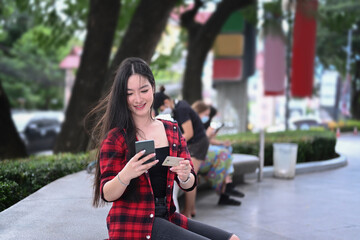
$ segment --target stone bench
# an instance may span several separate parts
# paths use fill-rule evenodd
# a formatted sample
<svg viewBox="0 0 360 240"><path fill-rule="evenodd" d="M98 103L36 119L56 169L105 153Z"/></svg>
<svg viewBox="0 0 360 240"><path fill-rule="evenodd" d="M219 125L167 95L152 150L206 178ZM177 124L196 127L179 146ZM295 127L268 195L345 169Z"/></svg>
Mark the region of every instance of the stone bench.
<svg viewBox="0 0 360 240"><path fill-rule="evenodd" d="M235 184L241 183L244 182L244 178L245 174L255 173L257 169L258 169L260 165L260 161L258 156L245 154L232 154L233 158L234 168L234 173L233 180Z"/></svg>
<svg viewBox="0 0 360 240"><path fill-rule="evenodd" d="M234 153L232 154L233 158L234 172L233 179L233 183L238 184L244 182L244 178L245 174L248 174L255 173L257 169L258 169L260 164L259 157L254 155L242 154ZM199 180L197 190L200 191L204 189L208 189L211 187L209 183L205 180L203 176L199 175ZM178 184L174 184L174 191L173 196L176 207L179 209L177 199L185 193L176 185Z"/></svg>

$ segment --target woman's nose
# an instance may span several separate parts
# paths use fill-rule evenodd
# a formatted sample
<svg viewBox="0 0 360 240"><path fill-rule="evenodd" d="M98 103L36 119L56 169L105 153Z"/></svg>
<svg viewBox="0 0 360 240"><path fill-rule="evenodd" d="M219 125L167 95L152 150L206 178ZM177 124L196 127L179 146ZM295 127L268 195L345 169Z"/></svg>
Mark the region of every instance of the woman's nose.
<svg viewBox="0 0 360 240"><path fill-rule="evenodd" d="M140 93L135 93L135 101L138 101L136 102L141 101L141 97Z"/></svg>

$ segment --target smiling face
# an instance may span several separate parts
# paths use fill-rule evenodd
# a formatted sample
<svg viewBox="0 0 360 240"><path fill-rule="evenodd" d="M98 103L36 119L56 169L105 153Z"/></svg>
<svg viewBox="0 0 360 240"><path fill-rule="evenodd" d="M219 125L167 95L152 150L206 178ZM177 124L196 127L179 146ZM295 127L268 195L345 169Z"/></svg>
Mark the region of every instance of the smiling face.
<svg viewBox="0 0 360 240"><path fill-rule="evenodd" d="M152 87L148 79L143 76L136 74L130 76L128 80L127 87L127 101L128 107L134 117L151 117L150 113L152 106L153 102L154 92Z"/></svg>

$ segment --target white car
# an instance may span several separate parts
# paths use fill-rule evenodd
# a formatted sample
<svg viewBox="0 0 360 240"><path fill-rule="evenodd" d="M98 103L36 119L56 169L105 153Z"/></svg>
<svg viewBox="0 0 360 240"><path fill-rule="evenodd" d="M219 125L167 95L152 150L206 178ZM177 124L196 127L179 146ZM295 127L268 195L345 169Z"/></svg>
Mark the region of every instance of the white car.
<svg viewBox="0 0 360 240"><path fill-rule="evenodd" d="M325 127L320 118L315 117L311 116L298 116L300 117L291 118L289 121L289 129L294 130L308 130L312 127Z"/></svg>
<svg viewBox="0 0 360 240"><path fill-rule="evenodd" d="M312 127L326 127L326 124L323 123L321 119L313 116L298 116L290 119L289 118L288 124L289 130L308 130ZM274 132L285 131L285 124L278 124L280 125L271 126L266 129L267 132Z"/></svg>

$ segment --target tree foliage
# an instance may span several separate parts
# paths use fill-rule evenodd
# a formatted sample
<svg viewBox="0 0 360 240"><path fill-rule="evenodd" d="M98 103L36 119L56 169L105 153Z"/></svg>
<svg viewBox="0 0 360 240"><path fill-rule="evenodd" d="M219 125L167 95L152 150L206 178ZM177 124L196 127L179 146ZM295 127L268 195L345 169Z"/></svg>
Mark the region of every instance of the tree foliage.
<svg viewBox="0 0 360 240"><path fill-rule="evenodd" d="M75 5L69 2L69 5L64 5L61 11L50 5L55 1L35 1L31 4L26 1L11 1L2 1L0 7L0 17L1 21L0 26L0 57L0 75L3 82L3 87L8 94L10 103L12 108L41 109L58 109L63 107L63 98L64 92L63 88L64 76L64 72L59 69L58 65L61 60L68 52L70 47L68 43L70 39L74 38L73 28L80 29L81 21L81 4L85 1L78 1ZM78 24L70 24L66 14L70 14L73 19L79 19ZM68 27L63 27L65 23ZM72 11L67 10L71 7Z"/></svg>
<svg viewBox="0 0 360 240"><path fill-rule="evenodd" d="M353 0L336 1L334 0L326 0L319 8L319 15L317 41L317 55L321 63L326 68L333 67L345 77L346 65L346 49L348 41L348 30L353 29L355 33L359 31L360 17L360 2ZM359 52L356 48L359 44L360 38L358 34L354 34L352 42L353 49L353 53L351 57L354 61L358 57Z"/></svg>
<svg viewBox="0 0 360 240"><path fill-rule="evenodd" d="M195 17L198 12L208 1L196 0L193 8L185 12L181 16L181 24L183 28L185 28L188 34L187 54L186 61L186 67L184 75L182 94L183 98L190 103L192 103L202 98L202 84L201 79L202 71L206 57L223 25L231 14L235 11L251 6L255 6L256 0L227 0L217 1L218 3L215 10L206 23L202 24L195 21Z"/></svg>
<svg viewBox="0 0 360 240"><path fill-rule="evenodd" d="M69 106L66 111L66 117L55 147L55 152L64 152L68 151L73 152L85 151L88 148L89 138L88 134L83 127L83 119L90 110L109 89L113 82L116 71L120 63L127 57L139 57L150 63L159 41L164 30L171 11L178 0L165 1L157 0L141 0L137 5L127 29L115 54L108 69L106 65L107 61L101 60L93 52L103 49L106 53L108 45L98 43L105 40L97 34L104 29L93 29L91 36L89 31L85 42L84 52L76 78ZM101 0L91 0L91 6L102 3L96 8L92 8L89 16L93 15L92 22L87 26L91 28L93 22L97 21L95 25L103 23L104 15L100 14L101 10L110 5L114 1L101 2ZM101 74L101 76L87 76L93 71L92 66L98 67L97 74ZM107 11L105 16L115 16ZM109 40L113 40L113 37L108 34ZM96 46L98 49L93 48L88 46ZM88 57L84 57L87 51ZM102 73L107 72L106 77ZM98 90L103 88L103 92ZM86 58L87 64L84 61Z"/></svg>
<svg viewBox="0 0 360 240"><path fill-rule="evenodd" d="M0 75L3 81L4 88L10 97L10 103L13 108L40 109L58 109L63 107L63 100L64 88L63 90L64 75L63 71L58 67L59 62L63 52L62 48L56 49L54 48L42 49L34 39L37 32L48 32L46 28L39 26L24 33L16 42L8 52L10 56L3 55L0 61Z"/></svg>
<svg viewBox="0 0 360 240"><path fill-rule="evenodd" d="M26 156L25 147L18 134L12 121L10 109L15 107L36 108L40 109L61 108L62 106L63 90L60 88L64 80L63 76L63 72L58 69L58 65L61 58L65 56L63 50L70 39L74 37L74 28L78 27L76 23L69 22L69 13L71 19L81 18L81 15L75 13L85 13L86 8L80 6L86 2L85 0L73 1L64 1L60 12L57 5L60 1L42 1L2 0L0 3L0 133L0 158L6 157L9 158L22 157ZM74 9L67 13L67 9ZM82 23L79 19L78 23Z"/></svg>
<svg viewBox="0 0 360 240"><path fill-rule="evenodd" d="M352 40L351 45L352 51L350 57L350 71L352 88L351 89L351 111L353 118L360 119L360 47L360 2L356 0L345 0L341 1L331 0L325 0L321 2L319 13L319 19L317 41L317 55L321 64L326 68L335 68L345 79L346 71L347 57L348 31L352 29Z"/></svg>

